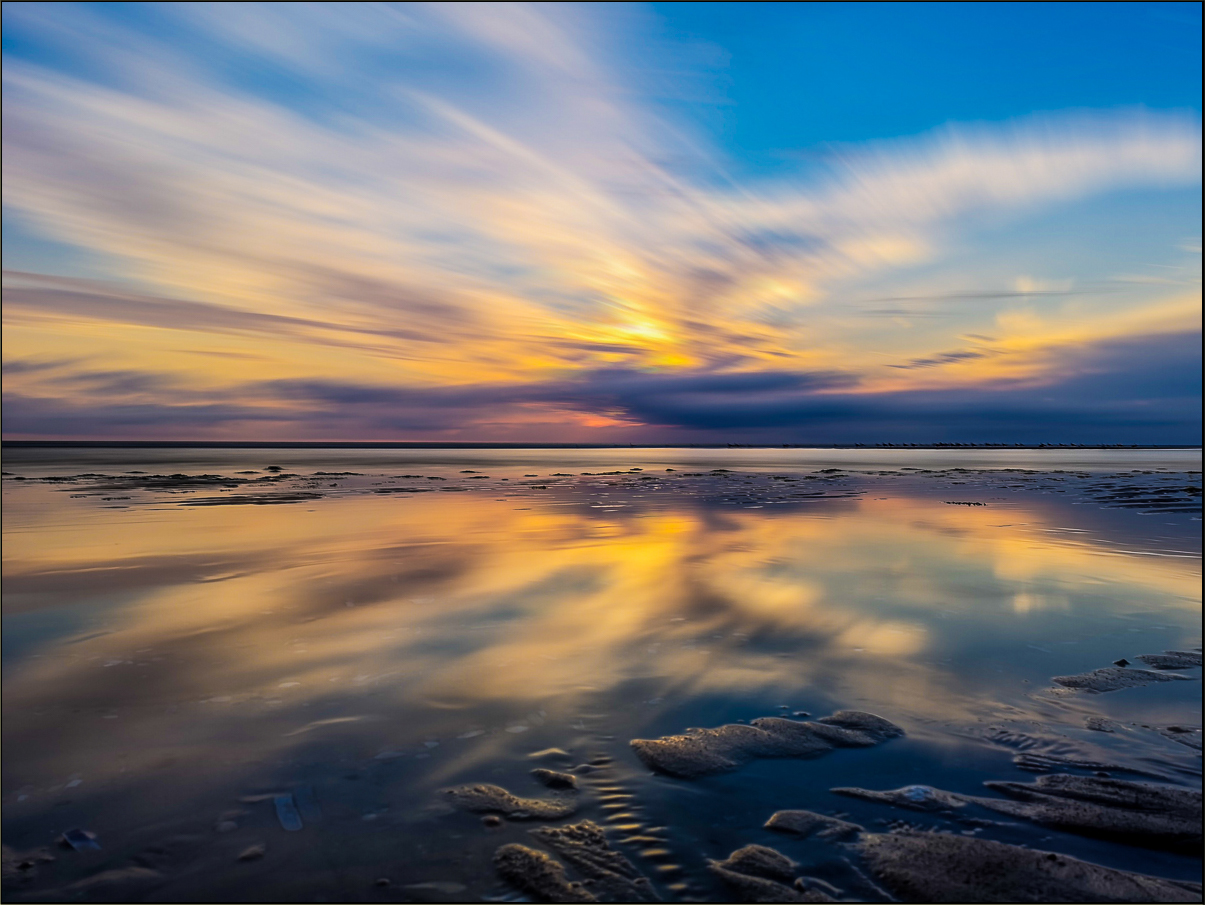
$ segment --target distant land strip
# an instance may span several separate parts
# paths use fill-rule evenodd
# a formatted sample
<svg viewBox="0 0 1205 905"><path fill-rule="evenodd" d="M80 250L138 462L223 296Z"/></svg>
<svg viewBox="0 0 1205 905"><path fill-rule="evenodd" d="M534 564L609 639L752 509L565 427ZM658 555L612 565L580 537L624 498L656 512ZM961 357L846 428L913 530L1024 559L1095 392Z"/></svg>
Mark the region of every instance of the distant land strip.
<svg viewBox="0 0 1205 905"><path fill-rule="evenodd" d="M155 440L51 440L3 439L0 443L4 448L220 448L243 449L559 449L906 449L1011 450L1067 449L1172 450L1200 450L1202 445L1073 444L1069 443L1016 444L940 442L936 443L814 444L590 444L422 441L177 441Z"/></svg>

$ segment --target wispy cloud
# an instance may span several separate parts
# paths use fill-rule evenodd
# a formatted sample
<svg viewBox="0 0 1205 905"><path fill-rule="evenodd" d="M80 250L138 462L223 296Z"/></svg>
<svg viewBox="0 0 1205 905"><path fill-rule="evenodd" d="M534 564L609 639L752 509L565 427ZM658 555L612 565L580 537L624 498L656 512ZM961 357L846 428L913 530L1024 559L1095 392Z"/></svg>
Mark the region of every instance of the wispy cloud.
<svg viewBox="0 0 1205 905"><path fill-rule="evenodd" d="M936 265L975 223L1020 216L1114 189L1193 186L1200 175L1200 122L1193 114L1131 110L1039 116L1011 123L950 126L928 135L830 151L808 177L734 184L723 159L684 119L671 120L641 95L648 74L620 64L622 39L640 39L641 12L555 4L314 5L196 4L156 7L157 29L139 28L93 8L30 4L5 13L20 27L79 54L78 64L53 68L16 58L5 62L5 202L48 235L108 255L138 288L14 275L4 315L38 356L58 346L87 347L90 322L126 325L118 353L126 366L164 369L163 330L195 336L193 351L243 362L229 371L175 355L170 368L203 373L199 384L231 386L271 374L414 387L535 383L622 368L700 373L778 371L868 374L884 362L864 349L891 344L895 373L981 359L977 350L930 354L969 330L988 329L1003 305L1071 303L1115 295L1114 307L1142 307L1153 298L1103 281L1056 290L951 289L875 297L869 310L847 288L851 283ZM932 328L878 337L878 321L914 319ZM264 345L260 372L245 344L254 338ZM952 301L971 312L949 315Z"/></svg>
<svg viewBox="0 0 1205 905"><path fill-rule="evenodd" d="M930 357L916 358L905 364L893 364L888 367L905 370L934 367L936 366L986 357L992 352L976 349L956 350L938 353Z"/></svg>

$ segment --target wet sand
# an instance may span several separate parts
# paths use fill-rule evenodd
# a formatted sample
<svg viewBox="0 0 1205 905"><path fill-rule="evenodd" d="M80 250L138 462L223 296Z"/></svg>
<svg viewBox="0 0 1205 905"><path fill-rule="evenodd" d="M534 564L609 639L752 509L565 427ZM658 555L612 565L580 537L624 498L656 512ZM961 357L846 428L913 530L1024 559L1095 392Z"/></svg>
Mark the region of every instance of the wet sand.
<svg viewBox="0 0 1205 905"><path fill-rule="evenodd" d="M3 887L8 901L889 901L1033 901L1200 901L1200 461L1093 457L1018 463L951 454L851 460L614 451L387 456L311 451L170 451L88 451L76 459L5 450Z"/></svg>

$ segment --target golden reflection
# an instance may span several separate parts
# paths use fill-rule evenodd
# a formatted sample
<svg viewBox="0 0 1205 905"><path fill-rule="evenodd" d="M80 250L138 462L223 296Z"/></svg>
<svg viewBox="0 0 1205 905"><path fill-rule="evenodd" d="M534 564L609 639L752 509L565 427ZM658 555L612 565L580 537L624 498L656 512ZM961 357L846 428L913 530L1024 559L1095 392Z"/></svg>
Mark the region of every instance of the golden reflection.
<svg viewBox="0 0 1205 905"><path fill-rule="evenodd" d="M72 746L132 744L133 736L190 738L203 747L196 720L241 726L245 744L263 756L339 731L414 733L442 713L462 731L482 733L473 757L507 746L507 721L530 728L548 719L569 722L584 696L604 695L633 680L653 682L667 698L826 687L850 704L923 719L965 719L980 703L941 661L957 645L950 619L975 638L1019 639L1026 620L1089 608L1095 619L1145 606L1191 622L1200 607L1197 560L1119 555L1102 543L1052 534L1039 512L949 506L926 498L843 501L841 510L753 511L633 501L617 511L434 493L411 498L349 497L306 505L101 510L34 487L10 491L5 540L6 613L62 618L81 641L47 648L11 667L5 685L6 721L15 733L36 713L79 699L96 718L71 729ZM134 744L121 769L153 755Z"/></svg>

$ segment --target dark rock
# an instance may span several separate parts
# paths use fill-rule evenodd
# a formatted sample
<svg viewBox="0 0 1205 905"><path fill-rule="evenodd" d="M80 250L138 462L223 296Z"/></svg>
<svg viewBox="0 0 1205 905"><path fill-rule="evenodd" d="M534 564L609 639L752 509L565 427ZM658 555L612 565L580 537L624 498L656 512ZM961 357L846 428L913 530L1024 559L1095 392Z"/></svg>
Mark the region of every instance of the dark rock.
<svg viewBox="0 0 1205 905"><path fill-rule="evenodd" d="M1113 665L1121 667L1126 667L1130 665L1130 661L1122 657L1121 659L1113 661Z"/></svg>
<svg viewBox="0 0 1205 905"><path fill-rule="evenodd" d="M863 834L858 846L872 874L894 894L907 901L942 903L980 902L1027 903L1070 902L1131 903L1172 902L1199 902L1201 896L1169 880L1105 867L1060 854L959 835L940 833L904 833L900 834Z"/></svg>

